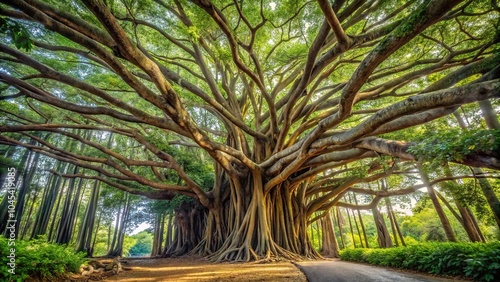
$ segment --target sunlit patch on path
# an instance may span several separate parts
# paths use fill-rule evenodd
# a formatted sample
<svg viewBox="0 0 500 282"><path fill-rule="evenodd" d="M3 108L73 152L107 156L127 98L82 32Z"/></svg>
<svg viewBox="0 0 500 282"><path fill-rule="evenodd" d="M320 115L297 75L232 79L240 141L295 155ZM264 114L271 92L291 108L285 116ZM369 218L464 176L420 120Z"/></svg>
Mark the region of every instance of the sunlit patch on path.
<svg viewBox="0 0 500 282"><path fill-rule="evenodd" d="M156 259L130 260L129 266L132 270L127 271L103 281L120 281L125 282L148 281L153 281L157 282L164 281L221 281L225 282L234 281L262 281L293 282L306 282L307 280L303 273L295 267L292 263L286 262L280 262L260 264L258 263L212 263L200 258L166 258L164 259Z"/></svg>

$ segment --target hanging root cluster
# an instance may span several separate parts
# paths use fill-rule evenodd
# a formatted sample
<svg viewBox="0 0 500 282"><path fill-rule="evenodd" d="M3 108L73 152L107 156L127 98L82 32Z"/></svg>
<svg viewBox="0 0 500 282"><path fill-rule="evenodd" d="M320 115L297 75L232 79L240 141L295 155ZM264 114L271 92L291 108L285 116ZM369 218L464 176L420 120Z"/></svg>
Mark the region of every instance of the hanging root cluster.
<svg viewBox="0 0 500 282"><path fill-rule="evenodd" d="M299 215L305 214L301 205L292 199L294 195L284 187L278 187L264 196L261 179L254 176L242 181L229 182L221 199L220 204L206 212L202 212L198 209L189 211L186 206L177 210L176 221L176 231L174 241L164 253L165 256L177 256L189 253L204 256L209 260L218 262L227 261L247 262L252 261L301 260L305 258L321 258L320 254L315 251L307 237L305 217Z"/></svg>

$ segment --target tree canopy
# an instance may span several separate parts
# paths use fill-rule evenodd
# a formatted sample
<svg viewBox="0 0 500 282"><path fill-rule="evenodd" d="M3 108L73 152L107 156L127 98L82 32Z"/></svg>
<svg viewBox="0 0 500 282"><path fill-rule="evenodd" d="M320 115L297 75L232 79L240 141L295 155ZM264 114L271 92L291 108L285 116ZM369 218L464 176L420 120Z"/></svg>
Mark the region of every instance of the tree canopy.
<svg viewBox="0 0 500 282"><path fill-rule="evenodd" d="M0 112L0 143L21 146L51 158L78 166L81 171L61 173L64 177L94 179L121 190L155 199L172 199L176 194L193 198L193 205L207 209L199 232L204 236L180 242L176 250L182 252L193 249L220 259L255 259L270 256L313 255L304 229L312 215L327 211L335 205L350 206L340 201L347 190L375 195L372 205L378 203L379 197L401 194L406 191L375 191L355 186L360 183L368 183L414 168L414 161L431 159L493 170L500 170L500 140L497 114L500 91L500 10L496 1L482 0L405 1L345 0L328 1L118 0L47 1L33 0L1 0L0 11ZM460 121L454 118L460 108L481 121L460 129Z"/></svg>

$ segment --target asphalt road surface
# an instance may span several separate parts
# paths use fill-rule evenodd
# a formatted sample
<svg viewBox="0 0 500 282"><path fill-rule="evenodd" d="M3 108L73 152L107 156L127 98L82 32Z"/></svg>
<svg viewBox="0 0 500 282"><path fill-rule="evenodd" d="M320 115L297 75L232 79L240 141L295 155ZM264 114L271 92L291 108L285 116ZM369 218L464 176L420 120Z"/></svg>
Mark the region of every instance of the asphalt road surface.
<svg viewBox="0 0 500 282"><path fill-rule="evenodd" d="M309 282L366 282L370 281L385 282L397 282L401 281L410 282L424 281L429 282L448 282L456 280L435 277L391 270L379 267L337 260L330 260L326 261L316 261L295 263L306 276Z"/></svg>

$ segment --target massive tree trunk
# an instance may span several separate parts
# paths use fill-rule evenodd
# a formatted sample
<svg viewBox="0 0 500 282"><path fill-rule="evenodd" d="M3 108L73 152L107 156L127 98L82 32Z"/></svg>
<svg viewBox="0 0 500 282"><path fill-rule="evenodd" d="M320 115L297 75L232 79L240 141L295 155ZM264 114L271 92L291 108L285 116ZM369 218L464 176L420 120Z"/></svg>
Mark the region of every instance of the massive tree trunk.
<svg viewBox="0 0 500 282"><path fill-rule="evenodd" d="M307 217L303 216L306 212L306 206L296 198L300 191L295 191L288 186L283 185L279 188L273 189L267 193L263 193L263 180L260 173L254 172L247 176L240 178L231 178L223 183L225 187L221 189L219 205L209 209L207 215L201 207L184 205L176 211L176 230L174 242L165 253L166 256L183 254L194 248L194 252L218 261L243 261L269 259L273 256L278 256L293 259L304 257L316 258L320 256L310 243L307 234Z"/></svg>
<svg viewBox="0 0 500 282"><path fill-rule="evenodd" d="M205 231L205 227L207 223L207 209L199 204L187 203L182 203L175 211L175 215L173 233L173 240L169 245L167 241L163 255L169 257L173 257L183 255L193 250L195 247L200 245L200 240L203 236Z"/></svg>

